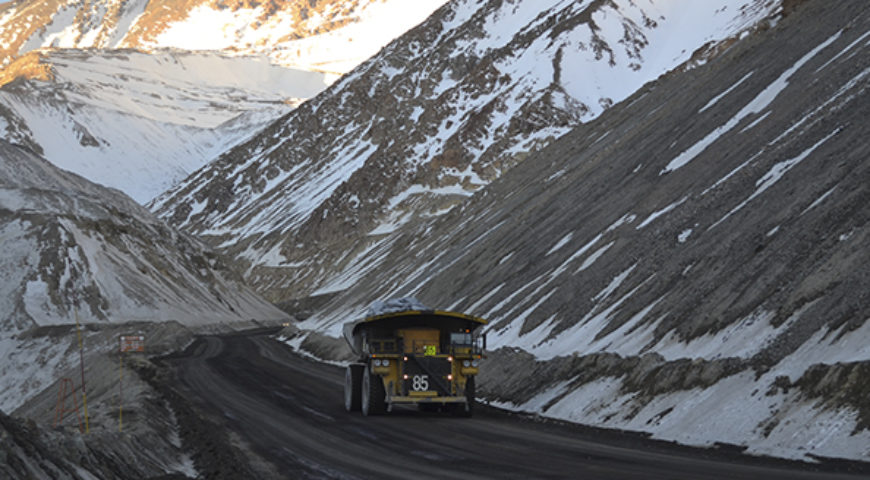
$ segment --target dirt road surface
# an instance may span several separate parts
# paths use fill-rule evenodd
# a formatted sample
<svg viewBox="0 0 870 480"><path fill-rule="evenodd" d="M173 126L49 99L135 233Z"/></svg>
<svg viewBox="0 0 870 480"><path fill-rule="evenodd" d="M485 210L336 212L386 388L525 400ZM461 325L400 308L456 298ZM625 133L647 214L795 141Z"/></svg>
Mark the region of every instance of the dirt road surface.
<svg viewBox="0 0 870 480"><path fill-rule="evenodd" d="M218 429L270 465L271 471L284 478L398 479L451 478L476 479L504 478L651 479L743 479L866 478L870 469L861 464L838 464L818 465L747 456L725 449L697 449L651 440L640 435L587 428L511 414L492 408L479 408L472 419L456 418L442 414L400 410L384 416L366 417L345 411L343 404L344 369L301 357L266 334L201 337L182 353L166 361L174 371L174 389L205 417L217 419Z"/></svg>

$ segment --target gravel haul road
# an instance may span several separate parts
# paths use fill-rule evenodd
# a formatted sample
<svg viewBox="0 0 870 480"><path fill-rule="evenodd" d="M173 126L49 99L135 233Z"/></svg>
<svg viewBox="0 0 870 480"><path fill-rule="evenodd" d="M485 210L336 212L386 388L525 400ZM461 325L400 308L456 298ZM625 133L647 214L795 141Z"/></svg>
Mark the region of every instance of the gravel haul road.
<svg viewBox="0 0 870 480"><path fill-rule="evenodd" d="M400 410L384 416L366 417L343 410L344 369L297 356L290 348L261 332L234 335L200 337L182 353L160 361L171 370L172 403L184 402L186 409L196 411L194 425L210 422L217 426L206 437L222 437L238 451L241 462L260 463L261 475L264 469L281 478L452 478L475 479L494 478L745 479L858 478L868 474L867 465L853 463L816 465L766 458L747 457L726 449L697 449L647 439L643 436L539 420L482 406L470 420L442 414ZM194 453L200 475L219 478L221 467L206 468L207 458ZM191 437L182 420L182 437L187 447Z"/></svg>

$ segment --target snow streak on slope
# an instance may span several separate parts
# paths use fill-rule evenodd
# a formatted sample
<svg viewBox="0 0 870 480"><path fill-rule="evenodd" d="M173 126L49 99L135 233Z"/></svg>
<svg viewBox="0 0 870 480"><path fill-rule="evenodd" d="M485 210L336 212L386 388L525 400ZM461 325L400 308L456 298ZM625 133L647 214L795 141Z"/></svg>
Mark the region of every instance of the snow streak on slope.
<svg viewBox="0 0 870 480"><path fill-rule="evenodd" d="M300 328L337 337L342 323L360 316L371 301L413 295L428 305L450 307L489 319L488 344L493 349L477 386L482 396L496 404L589 424L649 432L656 437L704 446L720 442L746 446L750 452L813 460L823 457L870 458L870 413L865 380L870 372L870 350L865 346L870 324L870 278L864 265L870 264L870 149L868 128L870 75L870 14L861 0L833 4L820 0L807 2L773 28L759 32L701 67L668 75L519 164L458 207L440 217L408 223L349 261L320 291L334 294L322 310L303 322ZM707 138L710 143L679 168L660 174L674 158Z"/></svg>
<svg viewBox="0 0 870 480"><path fill-rule="evenodd" d="M808 61L813 58L816 54L838 38L839 32L805 55L760 93L724 125L719 127L703 139L682 153L668 164L661 172L666 173L684 166L700 153L716 141L719 137L733 128L750 115L764 111L783 89L787 87L789 78Z"/></svg>
<svg viewBox="0 0 870 480"><path fill-rule="evenodd" d="M96 52L67 50L50 53L43 61L51 67L53 79L10 84L0 89L0 122L5 121L5 139L31 147L57 165L105 185L120 189L140 202L146 202L213 158L326 87L324 75L272 66L264 58L234 58L214 54L164 53L150 55L133 51Z"/></svg>
<svg viewBox="0 0 870 480"><path fill-rule="evenodd" d="M451 3L337 83L333 87L251 141L232 150L151 204L158 214L222 247L238 260L251 282L275 299L305 295L318 288L334 290L322 265L344 265L375 242L408 221L444 214L540 148L582 122L591 120L647 82L690 59L693 52L707 43L735 36L779 10L776 2L736 1L682 2L683 10L658 7L657 2L551 0L542 2L493 1L485 2L459 1ZM692 13L699 28L685 29L684 10Z"/></svg>

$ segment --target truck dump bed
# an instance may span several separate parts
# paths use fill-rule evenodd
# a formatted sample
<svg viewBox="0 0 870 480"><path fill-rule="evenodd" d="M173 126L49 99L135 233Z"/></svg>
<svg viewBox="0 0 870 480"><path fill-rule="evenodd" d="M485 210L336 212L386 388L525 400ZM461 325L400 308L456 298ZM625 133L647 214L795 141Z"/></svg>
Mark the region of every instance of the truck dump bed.
<svg viewBox="0 0 870 480"><path fill-rule="evenodd" d="M488 322L484 319L460 313L437 310L410 310L383 314L364 318L355 322L346 323L343 328L343 332L345 339L356 356L362 359L372 352L366 352L366 342L370 340L398 338L398 332L416 329L434 329L441 332L465 333L472 333ZM442 340L450 340L448 336Z"/></svg>

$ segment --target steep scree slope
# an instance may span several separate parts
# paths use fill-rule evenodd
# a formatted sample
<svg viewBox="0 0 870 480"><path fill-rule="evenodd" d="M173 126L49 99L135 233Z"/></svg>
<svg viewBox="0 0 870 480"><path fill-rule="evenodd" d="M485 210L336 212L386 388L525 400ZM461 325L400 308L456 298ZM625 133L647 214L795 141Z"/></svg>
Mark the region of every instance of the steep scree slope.
<svg viewBox="0 0 870 480"><path fill-rule="evenodd" d="M76 305L82 322L122 322L138 320L176 320L190 326L200 326L224 322L247 322L253 319L279 319L286 316L243 286L220 259L194 240L173 230L120 192L96 185L78 176L58 169L43 159L19 147L0 140L0 236L3 240L3 251L0 257L0 330L7 333L42 325L73 323Z"/></svg>
<svg viewBox="0 0 870 480"><path fill-rule="evenodd" d="M494 349L478 385L481 395L497 404L589 424L650 432L657 437L702 445L723 442L745 446L752 452L808 459L823 456L870 460L870 411L866 378L870 362L870 178L870 12L862 0L833 2L807 1L773 28L745 39L705 66L668 76L648 85L592 123L578 127L443 217L410 223L357 258L331 284L340 293L299 327L338 338L342 322L359 317L371 300L413 295L430 305L472 313L490 319L489 346Z"/></svg>
<svg viewBox="0 0 870 480"><path fill-rule="evenodd" d="M442 215L536 150L634 92L638 87L677 66L702 62L713 44L754 28L779 9L778 2L721 0L705 2L613 1L486 1L456 0L442 9L321 94L244 144L234 148L150 204L155 213L234 256L250 283L272 300L283 300L321 293L333 272L413 218Z"/></svg>

